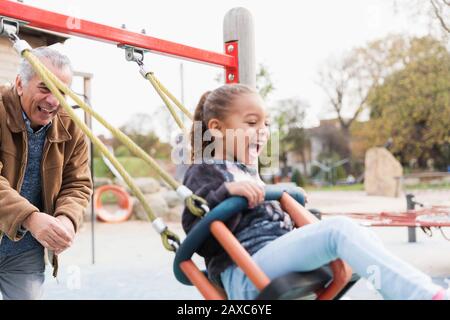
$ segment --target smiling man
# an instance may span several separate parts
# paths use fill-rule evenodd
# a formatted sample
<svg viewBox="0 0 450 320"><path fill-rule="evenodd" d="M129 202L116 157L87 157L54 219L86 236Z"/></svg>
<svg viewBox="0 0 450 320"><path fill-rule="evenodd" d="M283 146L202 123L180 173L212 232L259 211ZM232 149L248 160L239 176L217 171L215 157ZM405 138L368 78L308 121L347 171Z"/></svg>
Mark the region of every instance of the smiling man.
<svg viewBox="0 0 450 320"><path fill-rule="evenodd" d="M38 299L42 297L46 256L53 266L53 273L56 277L58 264L57 255L72 245L75 234L82 220L84 212L92 192L92 187L88 162L88 146L85 136L65 112L61 108L58 101L48 89L26 60L22 60L14 86L0 87L0 283L0 291L4 299ZM72 80L72 68L67 57L50 48L42 47L32 51L60 80L69 86Z"/></svg>

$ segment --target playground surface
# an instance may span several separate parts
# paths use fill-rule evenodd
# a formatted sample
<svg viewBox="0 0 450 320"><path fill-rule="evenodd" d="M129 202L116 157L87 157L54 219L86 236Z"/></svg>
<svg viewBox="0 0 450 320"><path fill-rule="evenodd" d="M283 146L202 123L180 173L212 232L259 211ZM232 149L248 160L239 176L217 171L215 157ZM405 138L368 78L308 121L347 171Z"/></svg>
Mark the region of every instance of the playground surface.
<svg viewBox="0 0 450 320"><path fill-rule="evenodd" d="M167 251L162 247L160 239L149 223L138 221L129 221L124 223L116 224L95 223L95 264L92 264L91 251L91 223L85 223L78 235L73 247L62 254L58 281L51 277L50 267L47 270L44 299L156 299L193 300L202 298L195 288L182 285L175 280L172 271L173 253ZM407 228L373 228L389 250L433 277L435 282L445 286L450 285L450 241L446 241L436 229L432 238L425 235L421 230L417 231L417 243L407 243ZM386 210L405 211L406 202L404 198L370 197L359 191L335 192L317 191L309 194L309 208L317 208L324 212L334 213L341 212L376 212ZM414 193L417 201L432 204L450 205L450 190L421 190ZM368 282L361 280L346 294L345 299L381 299L380 295L369 286ZM168 223L170 228L184 238L184 234L179 223ZM450 234L449 227L446 234ZM200 258L197 263L202 263Z"/></svg>

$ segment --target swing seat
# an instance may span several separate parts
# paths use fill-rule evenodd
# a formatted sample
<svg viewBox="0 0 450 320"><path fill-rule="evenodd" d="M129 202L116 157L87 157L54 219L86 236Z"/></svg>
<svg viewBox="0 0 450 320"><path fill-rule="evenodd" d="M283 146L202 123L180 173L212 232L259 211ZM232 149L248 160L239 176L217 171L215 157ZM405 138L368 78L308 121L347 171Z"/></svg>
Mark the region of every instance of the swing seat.
<svg viewBox="0 0 450 320"><path fill-rule="evenodd" d="M317 298L317 294L331 282L333 277L331 270L327 265L316 270L308 272L292 272L276 278L271 281L269 285L263 289L257 297L256 300L302 300L315 299ZM337 300L341 298L360 278L357 274L353 274L351 279L347 284L333 299Z"/></svg>
<svg viewBox="0 0 450 320"><path fill-rule="evenodd" d="M247 275L259 274L262 278L266 277L231 233L222 223L226 221L236 214L245 210L248 206L247 200L242 197L231 197L221 203L203 217L189 233L177 251L173 267L174 274L177 280L186 285L195 285L206 299L226 299L224 292L211 283L207 278L205 271L200 271L191 260L193 255L212 234L216 237L236 264L243 261L249 265ZM352 274L351 270L342 260L336 260L329 265L310 272L292 272L274 279L271 281L267 278L260 283L260 293L257 298L266 300L319 298L320 299L338 299L360 278ZM302 226L319 220L303 208L304 202L303 194L296 188L291 188L284 186L269 185L265 189L265 200L279 200L284 210L290 214L297 226ZM220 236L219 231L225 234Z"/></svg>

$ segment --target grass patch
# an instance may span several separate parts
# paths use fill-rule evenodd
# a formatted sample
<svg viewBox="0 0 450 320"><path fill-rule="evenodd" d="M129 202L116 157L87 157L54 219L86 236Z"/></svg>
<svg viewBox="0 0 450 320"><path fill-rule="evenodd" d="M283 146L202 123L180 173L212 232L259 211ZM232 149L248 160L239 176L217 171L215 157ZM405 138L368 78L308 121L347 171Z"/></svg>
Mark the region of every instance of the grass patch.
<svg viewBox="0 0 450 320"><path fill-rule="evenodd" d="M450 183L443 182L441 183L432 183L434 184L426 183L422 183L414 185L409 185L404 187L405 190L428 190L426 189L433 190L450 190Z"/></svg>
<svg viewBox="0 0 450 320"><path fill-rule="evenodd" d="M117 157L117 159L122 165L129 174L133 177L151 177L156 178L155 172L151 170L151 167L143 160L139 158L133 157ZM101 158L94 158L94 173L95 177L103 177L112 178L114 177L106 165Z"/></svg>
<svg viewBox="0 0 450 320"><path fill-rule="evenodd" d="M118 198L113 192L109 191L105 192L101 195L101 203L106 204L117 204L118 202Z"/></svg>

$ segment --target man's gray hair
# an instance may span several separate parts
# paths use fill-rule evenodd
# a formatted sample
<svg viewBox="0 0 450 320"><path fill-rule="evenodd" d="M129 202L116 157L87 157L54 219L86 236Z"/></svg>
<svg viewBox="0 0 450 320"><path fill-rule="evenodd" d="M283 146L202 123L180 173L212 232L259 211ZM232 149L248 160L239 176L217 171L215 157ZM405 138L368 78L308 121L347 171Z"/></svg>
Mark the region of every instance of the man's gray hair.
<svg viewBox="0 0 450 320"><path fill-rule="evenodd" d="M73 71L71 63L68 57L55 50L48 47L40 47L34 49L31 51L37 58L41 59L43 58L48 59L53 66L58 69L68 68L72 74ZM23 86L26 86L31 79L36 75L31 65L26 59L22 58L19 66L18 73L22 81Z"/></svg>

